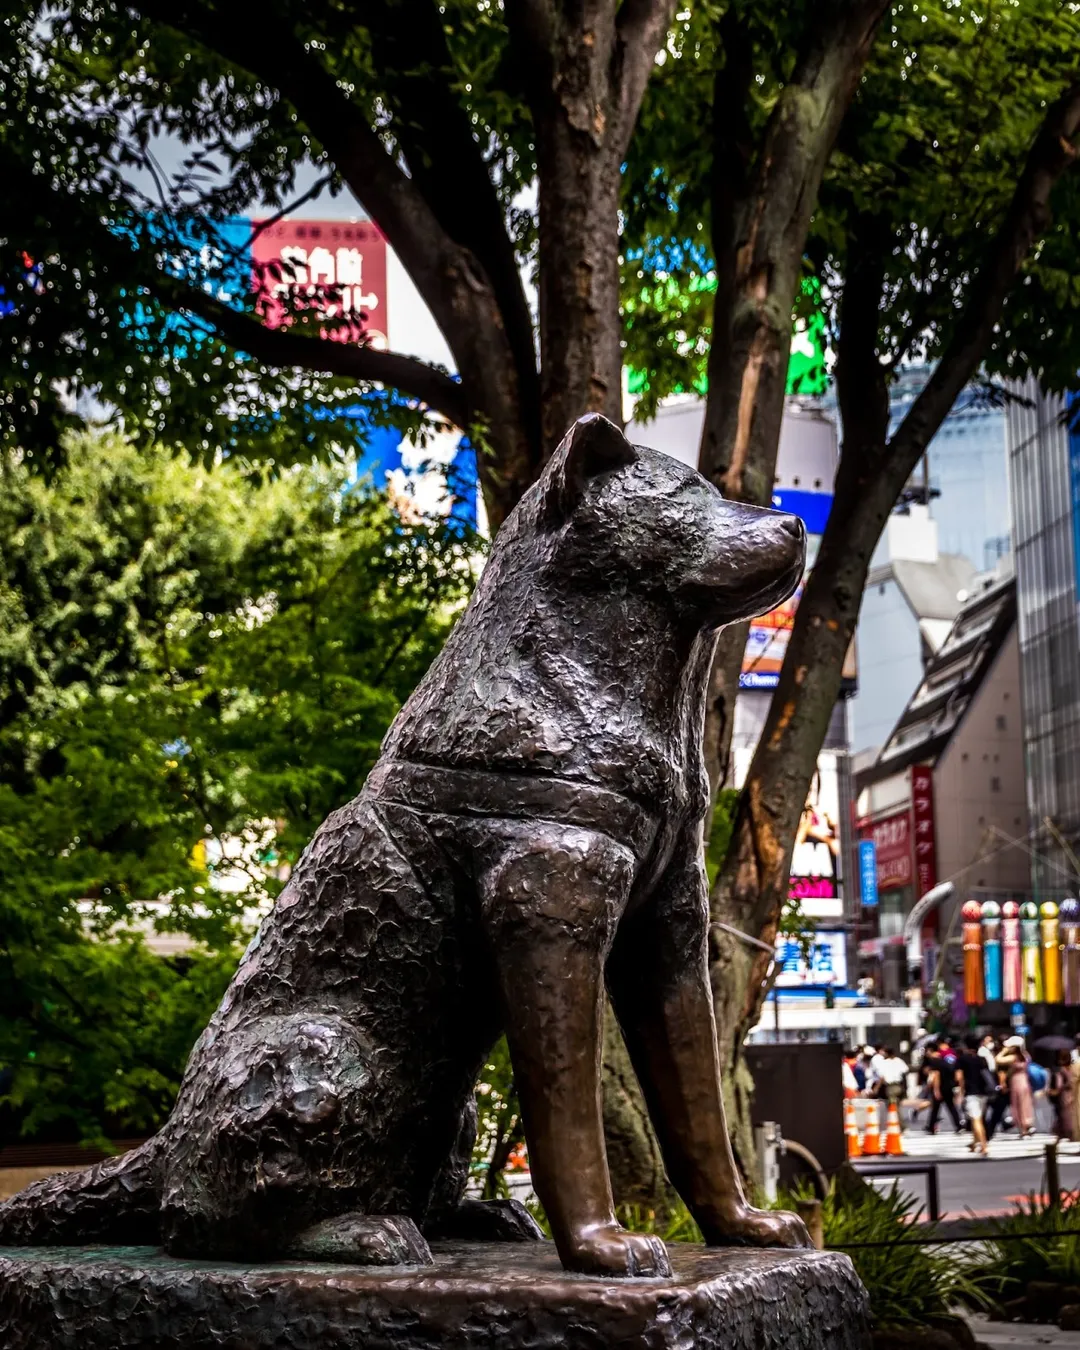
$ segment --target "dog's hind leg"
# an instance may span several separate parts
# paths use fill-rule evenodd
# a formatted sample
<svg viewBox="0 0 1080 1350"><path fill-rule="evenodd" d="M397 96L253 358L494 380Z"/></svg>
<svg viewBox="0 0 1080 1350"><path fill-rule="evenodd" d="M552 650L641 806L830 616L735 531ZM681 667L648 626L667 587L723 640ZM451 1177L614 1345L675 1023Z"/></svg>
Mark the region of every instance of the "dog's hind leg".
<svg viewBox="0 0 1080 1350"><path fill-rule="evenodd" d="M518 1241L541 1240L544 1233L523 1204L513 1199L482 1200L464 1194L477 1130L477 1114L475 1100L471 1092L461 1112L461 1127L458 1142L436 1181L430 1215L423 1228L427 1237L479 1241Z"/></svg>
<svg viewBox="0 0 1080 1350"><path fill-rule="evenodd" d="M285 1255L291 1258L334 1263L366 1265L432 1264L432 1256L427 1243L412 1219L403 1215L371 1215L347 1213L322 1221L300 1232L286 1249Z"/></svg>
<svg viewBox="0 0 1080 1350"><path fill-rule="evenodd" d="M756 1209L746 1201L732 1153L725 1119L707 961L708 904L705 874L696 835L683 842L655 893L621 924L608 965L608 982L616 1012L662 1148L667 1173L711 1245L806 1246L810 1240L802 1221L794 1214Z"/></svg>

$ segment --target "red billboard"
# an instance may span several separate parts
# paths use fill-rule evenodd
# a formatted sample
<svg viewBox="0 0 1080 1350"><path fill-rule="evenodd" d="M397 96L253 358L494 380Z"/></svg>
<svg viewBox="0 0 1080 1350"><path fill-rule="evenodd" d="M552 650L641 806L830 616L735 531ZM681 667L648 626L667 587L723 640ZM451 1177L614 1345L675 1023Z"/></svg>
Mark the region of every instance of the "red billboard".
<svg viewBox="0 0 1080 1350"><path fill-rule="evenodd" d="M872 839L875 845L877 880L878 891L894 890L910 885L913 878L911 816L907 810L871 823L867 822L860 826L860 838Z"/></svg>
<svg viewBox="0 0 1080 1350"><path fill-rule="evenodd" d="M387 251L385 239L371 221L281 219L260 228L261 222L252 221L256 231L252 244L253 285L260 294L260 307L267 325L278 326L285 320L283 300L287 292L339 324L324 333L328 338L345 341L363 341L379 350L387 348Z"/></svg>
<svg viewBox="0 0 1080 1350"><path fill-rule="evenodd" d="M917 896L925 895L937 883L936 864L936 839L933 794L933 770L929 765L914 765L912 769L912 811L915 839L914 844Z"/></svg>

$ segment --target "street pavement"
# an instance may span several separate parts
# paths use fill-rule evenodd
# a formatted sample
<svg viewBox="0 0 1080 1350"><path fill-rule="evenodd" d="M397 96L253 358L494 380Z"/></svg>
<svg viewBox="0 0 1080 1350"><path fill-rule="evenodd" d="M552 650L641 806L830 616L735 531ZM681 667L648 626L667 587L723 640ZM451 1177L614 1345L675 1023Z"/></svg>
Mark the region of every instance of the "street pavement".
<svg viewBox="0 0 1080 1350"><path fill-rule="evenodd" d="M963 1161L971 1157L968 1147L973 1138L969 1131L958 1133L941 1129L934 1135L930 1135L916 1124L905 1131L903 1137L905 1153L918 1160L931 1159L941 1162ZM1039 1132L1024 1139L1012 1130L996 1134L990 1142L990 1154L993 1159L1001 1161L1045 1157L1045 1147L1055 1141L1054 1134ZM1062 1141L1058 1146L1059 1158L1063 1163L1067 1156L1080 1161L1080 1143Z"/></svg>
<svg viewBox="0 0 1080 1350"><path fill-rule="evenodd" d="M963 1161L940 1161L938 1167L939 1202L943 1218L984 1217L1011 1212L1017 1201L1024 1200L1033 1192L1041 1194L1045 1188L1043 1158L971 1160L968 1154ZM895 1185L903 1193L911 1196L926 1210L926 1177L908 1176L893 1178L878 1175L873 1182L881 1191L888 1191ZM1080 1186L1080 1157L1059 1159L1061 1187L1071 1189Z"/></svg>
<svg viewBox="0 0 1080 1350"><path fill-rule="evenodd" d="M1013 1131L997 1134L990 1144L990 1155L986 1160L969 1151L970 1133L941 1132L932 1136L915 1126L906 1130L903 1137L905 1157L913 1161L933 1161L938 1163L939 1201L943 1217L986 1216L1010 1212L1018 1202L1045 1191L1045 1149L1055 1136L1041 1133L1022 1139ZM1080 1189L1080 1143L1063 1142L1058 1145L1059 1176L1062 1190ZM910 1176L895 1179L877 1178L878 1189L889 1190L893 1184L924 1206L926 1177Z"/></svg>
<svg viewBox="0 0 1080 1350"><path fill-rule="evenodd" d="M994 1323L982 1317L971 1316L966 1319L974 1332L978 1341L994 1350L1036 1350L1044 1346L1055 1347L1055 1350L1080 1350L1080 1332L1063 1331L1053 1326L1022 1324Z"/></svg>

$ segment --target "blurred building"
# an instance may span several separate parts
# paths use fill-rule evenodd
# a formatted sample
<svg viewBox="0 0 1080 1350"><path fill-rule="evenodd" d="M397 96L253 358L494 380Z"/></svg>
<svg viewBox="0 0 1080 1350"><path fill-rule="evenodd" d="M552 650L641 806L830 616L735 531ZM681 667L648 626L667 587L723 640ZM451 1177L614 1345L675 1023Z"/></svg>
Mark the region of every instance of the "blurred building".
<svg viewBox="0 0 1080 1350"><path fill-rule="evenodd" d="M850 706L852 747L857 770L872 761L915 689L980 573L991 571L1010 550L1009 493L1004 410L977 384L964 389L933 440L888 522L872 558L858 626L859 689ZM895 431L927 383L932 366L919 364L901 368L890 391L890 434Z"/></svg>
<svg viewBox="0 0 1080 1350"><path fill-rule="evenodd" d="M972 587L976 569L965 555L939 552L939 524L925 504L911 503L889 517L866 582L858 627L859 683L850 704L851 742L858 768L881 748L922 678L928 662L935 656Z"/></svg>
<svg viewBox="0 0 1080 1350"><path fill-rule="evenodd" d="M1010 547L1009 483L1006 456L1006 420L1004 408L980 386L974 383L963 390L927 450L924 465L917 470L913 486L916 491L926 482L942 553L966 556L975 571L991 570ZM918 364L901 368L890 391L890 435L900 423L929 379L933 366Z"/></svg>
<svg viewBox="0 0 1080 1350"><path fill-rule="evenodd" d="M1076 431L1077 396L1046 395L1031 378L1018 388L1007 413L1009 467L1011 480L1028 815L1033 841L1032 886L1039 900L1076 892L1076 854L1080 847L1080 627L1078 623L1080 552L1080 436Z"/></svg>
<svg viewBox="0 0 1080 1350"><path fill-rule="evenodd" d="M919 898L945 879L954 881L955 896L924 922L924 984L943 974L948 983L959 948L958 908L970 894L1001 900L1027 891L1028 855L1021 843L1026 833L1022 724L1020 716L1020 658L1016 619L1016 585L1006 558L996 575L974 589L927 663L925 673L872 763L856 773L858 836L872 845L873 882L863 884L858 946L860 973L874 978L875 989L887 998L899 998L908 984L903 933L904 921ZM939 962L942 942L950 946Z"/></svg>

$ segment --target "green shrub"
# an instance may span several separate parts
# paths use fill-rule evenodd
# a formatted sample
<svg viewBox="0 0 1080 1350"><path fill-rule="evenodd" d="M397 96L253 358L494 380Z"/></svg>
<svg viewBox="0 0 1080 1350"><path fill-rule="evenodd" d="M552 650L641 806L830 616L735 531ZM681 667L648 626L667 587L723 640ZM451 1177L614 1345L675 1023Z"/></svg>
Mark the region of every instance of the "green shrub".
<svg viewBox="0 0 1080 1350"><path fill-rule="evenodd" d="M1080 1190L1064 1196L1061 1206L1052 1206L1042 1197L1033 1195L1017 1206L1015 1214L988 1222L990 1234L985 1244L981 1244L971 1269L972 1275L982 1293L1000 1304L1022 1295L1031 1281L1078 1286L1080 1279Z"/></svg>
<svg viewBox="0 0 1080 1350"><path fill-rule="evenodd" d="M848 1253L868 1294L873 1323L877 1328L927 1323L947 1316L956 1305L987 1306L988 1300L974 1275L971 1259L946 1246L918 1245L912 1229L921 1212L915 1201L895 1188L883 1194L868 1185L854 1196L840 1195L834 1186L822 1208L826 1247ZM919 1239L934 1235L933 1225L920 1225Z"/></svg>

